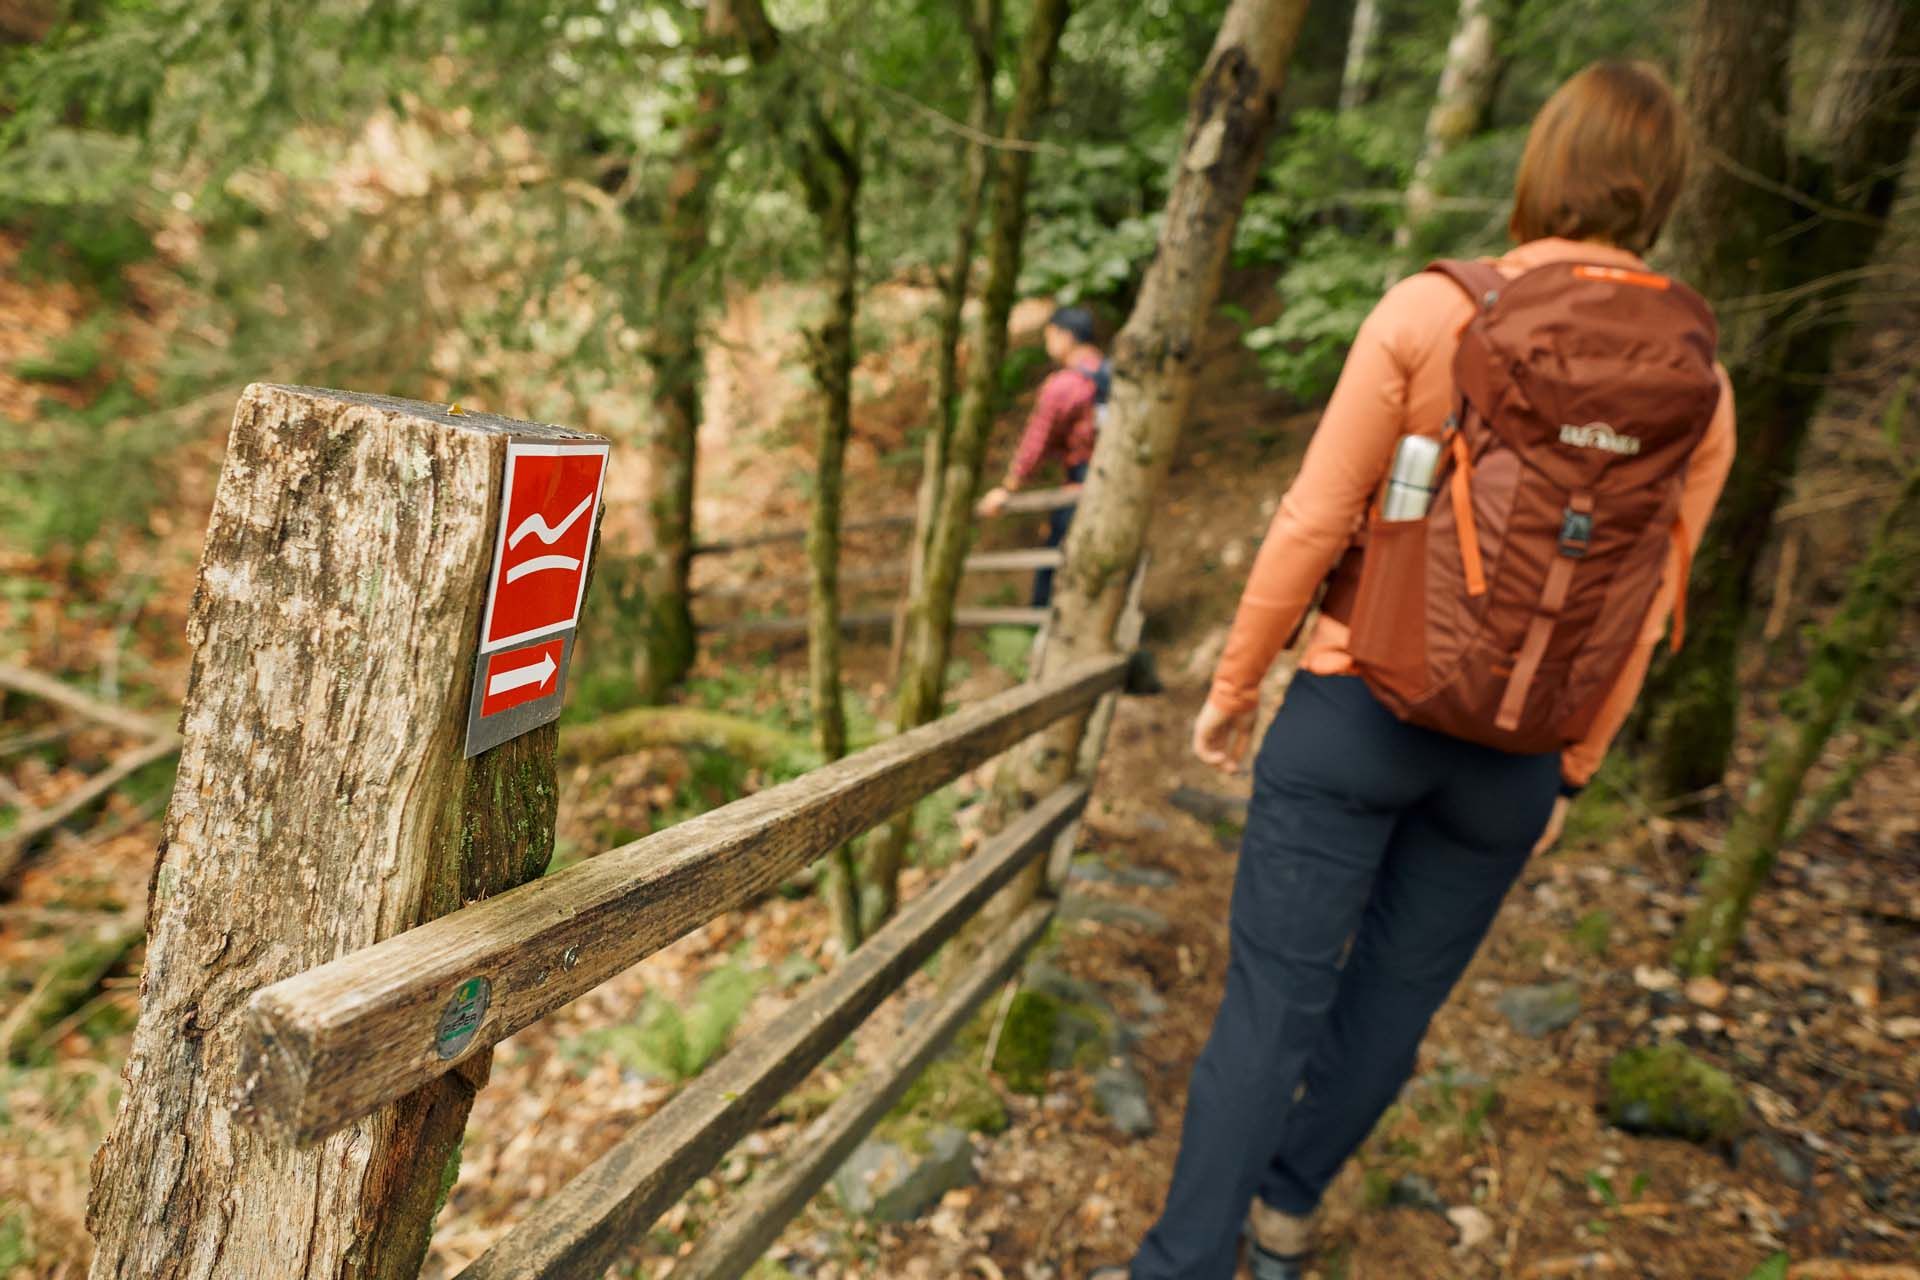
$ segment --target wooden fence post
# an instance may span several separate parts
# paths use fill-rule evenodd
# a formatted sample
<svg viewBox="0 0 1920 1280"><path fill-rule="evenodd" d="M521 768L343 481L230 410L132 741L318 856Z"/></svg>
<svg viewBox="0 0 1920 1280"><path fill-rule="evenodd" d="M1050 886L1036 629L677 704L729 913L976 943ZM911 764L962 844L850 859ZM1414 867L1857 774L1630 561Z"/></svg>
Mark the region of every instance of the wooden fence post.
<svg viewBox="0 0 1920 1280"><path fill-rule="evenodd" d="M465 759L469 699L510 435L546 443L598 439L566 430L352 393L255 384L241 396L205 545L188 628L193 652L181 761L152 884L142 1005L116 1128L95 1158L88 1224L97 1242L93 1277L414 1277L426 1251L432 1219L455 1175L461 1132L490 1055L479 1051L454 1071L317 1144L300 1148L283 1133L239 1123L232 1111L246 1091L239 1053L245 1001L258 989L539 875L550 858L556 798L551 724ZM483 993L443 1015L442 1030L478 1027Z"/></svg>

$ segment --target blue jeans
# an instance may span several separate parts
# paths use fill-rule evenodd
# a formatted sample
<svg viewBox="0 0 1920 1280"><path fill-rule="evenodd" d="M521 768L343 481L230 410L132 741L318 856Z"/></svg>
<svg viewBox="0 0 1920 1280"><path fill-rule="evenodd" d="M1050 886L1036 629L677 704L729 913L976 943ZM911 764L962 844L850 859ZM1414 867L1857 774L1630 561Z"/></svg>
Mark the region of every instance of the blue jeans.
<svg viewBox="0 0 1920 1280"><path fill-rule="evenodd" d="M1232 898L1227 986L1210 1037L1191 1074L1181 1146L1163 1215L1145 1238L1132 1265L1132 1280L1230 1280L1241 1228L1254 1194L1284 1213L1307 1214L1410 1076L1427 1026L1471 959L1549 818L1558 787L1558 755L1512 755L1405 724L1380 705L1359 678L1297 675L1255 761L1255 785Z"/></svg>
<svg viewBox="0 0 1920 1280"><path fill-rule="evenodd" d="M1049 535L1045 545L1049 548L1063 547L1076 507L1068 506L1052 510L1048 515ZM1045 607L1050 603L1054 569L1036 570L1030 600L1032 607ZM1076 484L1083 483L1087 472L1087 463L1066 468L1067 482Z"/></svg>

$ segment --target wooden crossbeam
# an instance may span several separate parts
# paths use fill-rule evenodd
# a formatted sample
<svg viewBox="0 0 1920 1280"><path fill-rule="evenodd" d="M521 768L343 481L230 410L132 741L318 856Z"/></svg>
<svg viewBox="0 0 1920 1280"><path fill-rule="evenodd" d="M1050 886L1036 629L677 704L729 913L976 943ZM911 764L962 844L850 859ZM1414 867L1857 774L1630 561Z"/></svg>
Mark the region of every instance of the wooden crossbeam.
<svg viewBox="0 0 1920 1280"><path fill-rule="evenodd" d="M252 1123L281 1127L300 1143L311 1143L456 1067L478 1049L503 1039L721 913L744 906L829 850L1121 683L1125 659L1107 656L1075 665L1050 680L1023 685L804 775L256 991L248 1002L239 1093L239 1113ZM449 1058L440 1056L447 1021L463 1009L476 1021Z"/></svg>
<svg viewBox="0 0 1920 1280"><path fill-rule="evenodd" d="M955 610L954 625L967 628L983 628L997 626L1042 626L1048 617L1048 609L1025 607L962 607ZM774 635L804 632L809 624L805 617L782 616L776 617L733 619L715 622L697 622L697 628L703 632L753 635L757 634ZM891 611L866 610L844 612L840 619L842 631L862 631L890 627L895 617Z"/></svg>
<svg viewBox="0 0 1920 1280"><path fill-rule="evenodd" d="M542 1202L456 1280L493 1280L601 1276L626 1245L640 1235L759 1121L760 1116L825 1058L893 991L1080 812L1088 794L1084 784L1074 783L1053 792L907 908L831 973L817 980L775 1019L750 1035L553 1196Z"/></svg>
<svg viewBox="0 0 1920 1280"><path fill-rule="evenodd" d="M1021 492L1010 495L998 517L1045 512L1078 504L1082 490L1075 485L1050 489ZM804 541L807 535L806 526L793 526L735 538L695 544L692 555L719 554L764 546ZM843 533L893 528L912 528L916 518L911 512L850 519L842 524Z"/></svg>
<svg viewBox="0 0 1920 1280"><path fill-rule="evenodd" d="M974 553L963 562L963 571L970 573L1027 571L1059 567L1065 560L1061 549L1043 547ZM812 580L804 574L774 578L753 579L737 585L696 590L695 595L701 601L733 600L764 594L807 589ZM907 575L904 567L892 565L843 571L838 579L843 586L903 580Z"/></svg>
<svg viewBox="0 0 1920 1280"><path fill-rule="evenodd" d="M735 1280L747 1272L793 1218L898 1101L980 1005L1015 969L1052 918L1052 904L1040 903L1029 908L981 954L932 1009L922 1013L880 1060L797 1136L780 1164L756 1177L721 1219L705 1229L691 1254L675 1263L674 1280Z"/></svg>

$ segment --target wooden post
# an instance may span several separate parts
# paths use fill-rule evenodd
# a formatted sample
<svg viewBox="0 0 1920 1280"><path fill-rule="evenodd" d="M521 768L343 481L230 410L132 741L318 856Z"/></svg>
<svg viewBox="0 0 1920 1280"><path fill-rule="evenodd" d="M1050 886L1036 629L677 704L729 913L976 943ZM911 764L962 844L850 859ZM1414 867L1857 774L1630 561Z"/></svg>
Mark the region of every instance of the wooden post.
<svg viewBox="0 0 1920 1280"><path fill-rule="evenodd" d="M88 1224L98 1244L93 1277L414 1277L425 1253L432 1219L453 1177L469 1103L489 1070L486 1052L318 1144L298 1149L284 1133L236 1122L246 1001L257 990L539 875L551 855L555 798L552 725L463 760L470 683L492 556L508 436L595 440L563 429L353 393L255 384L240 399L205 546L188 627L193 654L180 766L152 884L142 1005L116 1128L95 1158Z"/></svg>

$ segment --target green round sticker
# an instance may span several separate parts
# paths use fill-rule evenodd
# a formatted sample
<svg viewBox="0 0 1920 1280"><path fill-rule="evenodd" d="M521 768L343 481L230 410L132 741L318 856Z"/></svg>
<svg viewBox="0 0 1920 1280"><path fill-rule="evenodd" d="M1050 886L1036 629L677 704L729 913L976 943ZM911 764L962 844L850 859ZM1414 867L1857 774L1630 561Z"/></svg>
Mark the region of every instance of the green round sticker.
<svg viewBox="0 0 1920 1280"><path fill-rule="evenodd" d="M436 1030L435 1045L439 1057L446 1060L456 1057L466 1050L474 1040L488 1008L490 999L490 981L484 977L473 977L462 983L447 1004Z"/></svg>

